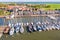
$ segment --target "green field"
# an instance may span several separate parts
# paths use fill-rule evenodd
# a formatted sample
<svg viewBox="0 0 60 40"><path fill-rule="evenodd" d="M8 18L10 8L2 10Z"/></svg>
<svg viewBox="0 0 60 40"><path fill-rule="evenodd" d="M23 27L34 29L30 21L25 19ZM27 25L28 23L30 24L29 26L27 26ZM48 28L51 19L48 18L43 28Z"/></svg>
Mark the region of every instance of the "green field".
<svg viewBox="0 0 60 40"><path fill-rule="evenodd" d="M42 6L42 4L38 5L40 4L37 5L32 6L34 5L30 6L34 8L39 8L37 9L42 8L47 10L52 9L50 10L60 9L60 4L45 4L47 5L46 7L44 3Z"/></svg>
<svg viewBox="0 0 60 40"><path fill-rule="evenodd" d="M52 6L49 8L44 8L47 9L52 9L52 10L56 9L60 9L60 4L46 4Z"/></svg>
<svg viewBox="0 0 60 40"><path fill-rule="evenodd" d="M3 36L0 40L60 40L60 29L59 31L57 30L54 30L50 31L45 31L47 32L43 31L41 32L37 32L29 33L25 32L22 34L18 33L20 34L15 34L12 36L5 34Z"/></svg>

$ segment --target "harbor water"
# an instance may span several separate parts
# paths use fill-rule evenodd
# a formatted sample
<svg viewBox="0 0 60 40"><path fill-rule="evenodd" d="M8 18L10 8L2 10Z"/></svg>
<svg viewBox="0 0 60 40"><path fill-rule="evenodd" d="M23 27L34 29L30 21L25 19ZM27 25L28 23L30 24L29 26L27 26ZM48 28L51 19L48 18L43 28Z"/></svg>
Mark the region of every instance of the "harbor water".
<svg viewBox="0 0 60 40"><path fill-rule="evenodd" d="M59 22L60 20L60 16L55 18L58 20L53 20L48 17L38 16L40 17L36 16L38 17L28 17L16 18L8 20L7 20L4 18L0 18L0 26L3 25L7 25L8 23L12 23L10 24L15 23L24 23L31 22L35 22L36 23L40 21L42 23L47 22L45 21L52 22Z"/></svg>
<svg viewBox="0 0 60 40"><path fill-rule="evenodd" d="M5 18L0 18L0 26L4 25L4 22Z"/></svg>

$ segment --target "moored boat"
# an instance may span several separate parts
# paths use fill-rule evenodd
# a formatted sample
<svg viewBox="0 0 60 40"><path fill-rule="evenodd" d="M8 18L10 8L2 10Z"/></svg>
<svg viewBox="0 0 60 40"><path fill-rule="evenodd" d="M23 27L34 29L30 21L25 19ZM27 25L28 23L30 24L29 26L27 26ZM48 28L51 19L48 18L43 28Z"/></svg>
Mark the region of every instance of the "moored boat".
<svg viewBox="0 0 60 40"><path fill-rule="evenodd" d="M9 32L9 35L13 35L14 33L14 27L12 27Z"/></svg>
<svg viewBox="0 0 60 40"><path fill-rule="evenodd" d="M24 33L23 23L22 22L19 30L20 30L20 33Z"/></svg>

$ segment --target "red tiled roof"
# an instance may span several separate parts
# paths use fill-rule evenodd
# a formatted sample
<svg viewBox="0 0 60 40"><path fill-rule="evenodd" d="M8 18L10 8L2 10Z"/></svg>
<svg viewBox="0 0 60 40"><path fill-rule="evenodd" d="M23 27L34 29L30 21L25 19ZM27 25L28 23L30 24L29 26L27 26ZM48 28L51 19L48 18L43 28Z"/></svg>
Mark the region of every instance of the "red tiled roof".
<svg viewBox="0 0 60 40"><path fill-rule="evenodd" d="M15 7L19 8L19 10L29 10L29 8L27 8L24 6L8 6L8 8L9 10L14 8Z"/></svg>
<svg viewBox="0 0 60 40"><path fill-rule="evenodd" d="M15 7L19 8L21 6L8 6L8 9L13 9Z"/></svg>

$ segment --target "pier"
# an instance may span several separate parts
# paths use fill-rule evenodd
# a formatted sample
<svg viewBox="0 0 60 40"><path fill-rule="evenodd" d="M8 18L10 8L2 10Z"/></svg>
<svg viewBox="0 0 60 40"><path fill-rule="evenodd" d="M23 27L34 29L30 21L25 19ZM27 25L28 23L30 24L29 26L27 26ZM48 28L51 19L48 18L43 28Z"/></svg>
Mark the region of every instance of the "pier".
<svg viewBox="0 0 60 40"><path fill-rule="evenodd" d="M29 17L36 17L43 16L43 17L47 16L48 18L48 15L55 16L60 16L60 14L42 14L38 15L14 15L14 18L18 18ZM11 19L8 15L6 18L7 19ZM5 16L4 15L4 17L5 17Z"/></svg>

